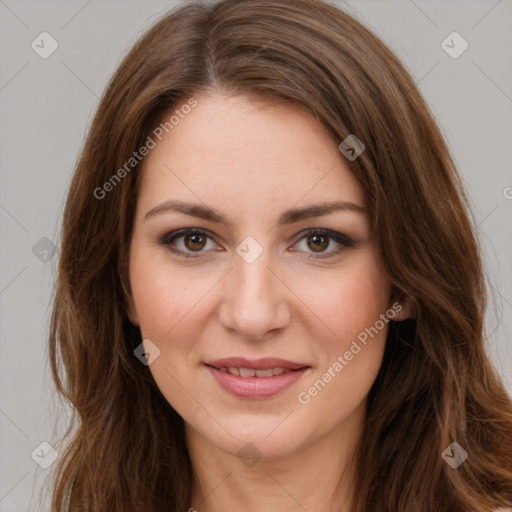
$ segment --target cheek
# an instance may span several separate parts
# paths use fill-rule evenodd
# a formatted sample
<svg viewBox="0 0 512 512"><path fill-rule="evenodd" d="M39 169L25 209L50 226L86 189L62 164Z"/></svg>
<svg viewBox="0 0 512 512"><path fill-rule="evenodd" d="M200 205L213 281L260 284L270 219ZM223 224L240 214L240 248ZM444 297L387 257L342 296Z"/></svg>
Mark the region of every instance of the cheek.
<svg viewBox="0 0 512 512"><path fill-rule="evenodd" d="M347 266L316 279L303 278L301 289L298 293L305 303L309 305L320 321L321 331L319 335L321 347L328 353L345 349L361 333L375 324L381 314L385 314L389 306L389 299L390 287L389 282L383 270L369 251L361 251Z"/></svg>
<svg viewBox="0 0 512 512"><path fill-rule="evenodd" d="M326 407L331 411L321 428L328 430L343 421L361 404L374 382L382 362L389 323L381 319L389 308L389 283L379 268L372 260L363 265L352 269L333 283L323 286L324 293L311 298L317 306L324 321L335 334L319 337L316 347L318 358L318 366L300 389L297 399L306 412L313 417L325 417Z"/></svg>
<svg viewBox="0 0 512 512"><path fill-rule="evenodd" d="M182 275L172 267L164 256L151 254L152 250L145 251L134 251L131 263L130 274L132 290L142 335L145 338L153 339L159 343L166 337L182 329L186 324L187 316L197 314L197 306L208 287L205 283L191 276L190 272Z"/></svg>

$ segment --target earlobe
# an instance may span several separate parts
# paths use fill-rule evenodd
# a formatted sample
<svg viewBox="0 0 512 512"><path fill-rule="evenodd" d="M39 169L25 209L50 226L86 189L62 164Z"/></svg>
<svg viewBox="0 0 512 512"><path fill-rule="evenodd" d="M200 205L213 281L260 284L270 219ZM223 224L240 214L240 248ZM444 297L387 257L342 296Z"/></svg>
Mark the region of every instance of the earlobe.
<svg viewBox="0 0 512 512"><path fill-rule="evenodd" d="M137 312L134 301L132 296L125 296L125 309L127 316L129 320L135 327L139 327L139 322Z"/></svg>
<svg viewBox="0 0 512 512"><path fill-rule="evenodd" d="M403 321L411 318L411 301L409 297L404 297L403 299L393 302L390 309L390 314L390 318L395 321ZM394 312L394 316L392 318L391 316Z"/></svg>

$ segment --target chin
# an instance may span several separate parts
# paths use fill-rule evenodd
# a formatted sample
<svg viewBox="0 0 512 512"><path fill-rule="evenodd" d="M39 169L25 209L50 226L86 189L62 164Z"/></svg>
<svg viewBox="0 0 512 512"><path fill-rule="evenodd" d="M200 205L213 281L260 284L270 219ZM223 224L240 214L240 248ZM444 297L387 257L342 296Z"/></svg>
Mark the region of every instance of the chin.
<svg viewBox="0 0 512 512"><path fill-rule="evenodd" d="M240 458L249 457L269 459L279 459L291 455L306 444L309 436L305 436L307 430L304 425L295 425L291 423L286 425L280 423L286 415L267 421L259 422L251 415L244 418L238 417L236 422L220 422L226 430L220 427L215 429L217 435L213 438L211 426L205 425L199 428L189 425L188 427L196 431L208 440L208 442L224 452ZM300 438L296 435L300 433Z"/></svg>

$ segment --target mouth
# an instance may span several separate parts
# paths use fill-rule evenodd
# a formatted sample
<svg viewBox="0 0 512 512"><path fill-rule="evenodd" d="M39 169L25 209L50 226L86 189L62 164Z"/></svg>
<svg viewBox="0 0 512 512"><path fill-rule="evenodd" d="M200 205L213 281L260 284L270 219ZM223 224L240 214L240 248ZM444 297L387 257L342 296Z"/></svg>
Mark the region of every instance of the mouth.
<svg viewBox="0 0 512 512"><path fill-rule="evenodd" d="M297 382L310 367L309 365L275 358L267 358L256 360L251 360L243 358L228 358L204 363L222 389L230 394L240 398L257 399L268 398L277 395Z"/></svg>
<svg viewBox="0 0 512 512"><path fill-rule="evenodd" d="M295 370L286 369L281 367L277 367L263 370L258 370L251 368L225 367L219 367L221 368L214 367L215 369L235 375L239 376L243 378L254 377L262 378L275 376L290 372Z"/></svg>

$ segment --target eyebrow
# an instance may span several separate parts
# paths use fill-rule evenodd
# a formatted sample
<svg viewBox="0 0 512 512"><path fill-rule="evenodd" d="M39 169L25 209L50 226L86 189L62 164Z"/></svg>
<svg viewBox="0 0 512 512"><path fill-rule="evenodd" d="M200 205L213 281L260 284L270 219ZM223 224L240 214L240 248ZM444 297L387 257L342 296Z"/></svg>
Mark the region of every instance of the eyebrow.
<svg viewBox="0 0 512 512"><path fill-rule="evenodd" d="M359 205L349 201L334 201L320 203L301 208L293 208L285 211L279 216L278 225L283 225L295 223L304 219L322 216L331 213L338 211L349 211L364 214L367 210ZM219 212L202 204L193 203L177 200L167 200L148 211L145 215L145 220L158 215L173 211L200 218L209 221L222 224L229 228L231 227L230 221Z"/></svg>

